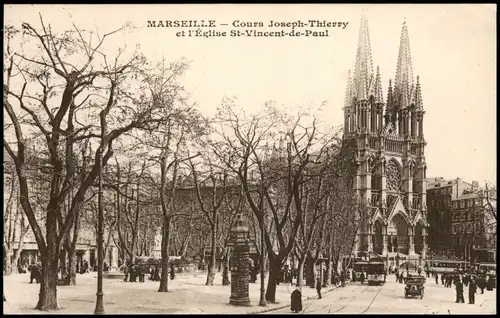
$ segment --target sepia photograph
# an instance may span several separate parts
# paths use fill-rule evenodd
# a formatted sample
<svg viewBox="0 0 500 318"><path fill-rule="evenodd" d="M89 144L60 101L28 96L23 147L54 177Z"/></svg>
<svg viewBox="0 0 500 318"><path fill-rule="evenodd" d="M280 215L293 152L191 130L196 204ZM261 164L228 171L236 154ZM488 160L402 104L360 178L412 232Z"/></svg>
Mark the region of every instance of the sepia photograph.
<svg viewBox="0 0 500 318"><path fill-rule="evenodd" d="M3 314L399 314L439 314L496 315L497 214L496 169L496 4L101 4L4 4L3 51Z"/></svg>

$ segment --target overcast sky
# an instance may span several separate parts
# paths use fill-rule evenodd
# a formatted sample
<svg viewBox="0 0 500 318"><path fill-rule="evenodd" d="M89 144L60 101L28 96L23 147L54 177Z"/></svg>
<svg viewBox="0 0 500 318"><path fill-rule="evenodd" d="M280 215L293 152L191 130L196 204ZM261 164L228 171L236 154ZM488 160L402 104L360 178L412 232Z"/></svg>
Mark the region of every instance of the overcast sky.
<svg viewBox="0 0 500 318"><path fill-rule="evenodd" d="M395 74L402 22L406 19L409 32L414 75L420 75L425 112L424 134L428 144L426 149L427 175L495 183L496 179L496 6L490 5L302 5L54 5L4 6L5 22L19 27L22 21L39 27L39 12L56 32L71 28L73 22L81 28L108 32L129 21L138 28L131 34L115 36L106 48L111 51L126 43L132 47L139 43L142 51L150 60L157 61L163 56L170 60L185 57L193 63L182 81L205 114L212 114L224 96L235 96L243 108L261 107L267 99L289 107L326 103L326 115L322 119L330 125L343 124L343 104L348 70L354 65L360 18L363 13L368 19L374 67L379 65L386 99L388 82ZM239 30L232 26L233 21L262 22L266 25L258 31L278 31L267 27L269 21L325 20L335 22L349 22L346 28L329 28L329 37L270 38L228 37L210 38L176 37L176 28L147 28L147 20L216 20L216 31ZM316 28L321 32L327 28Z"/></svg>

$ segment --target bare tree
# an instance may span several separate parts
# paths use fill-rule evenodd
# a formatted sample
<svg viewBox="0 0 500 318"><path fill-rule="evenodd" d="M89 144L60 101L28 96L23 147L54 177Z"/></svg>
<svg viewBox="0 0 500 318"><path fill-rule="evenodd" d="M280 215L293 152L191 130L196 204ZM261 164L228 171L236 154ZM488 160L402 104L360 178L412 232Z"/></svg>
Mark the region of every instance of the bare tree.
<svg viewBox="0 0 500 318"><path fill-rule="evenodd" d="M160 281L159 292L168 292L168 275L169 265L168 261L170 248L171 234L171 225L181 216L189 216L189 214L180 212L176 205L176 190L179 184L183 184L186 178L179 175L182 163L192 158L187 151L191 141L204 134L205 121L199 112L192 106L187 104L187 99L183 94L183 87L170 81L171 76L183 74L188 65L184 63L171 63L167 66L164 61L157 65L158 74L151 78L148 84L156 103L163 105L163 114L164 122L153 132L149 132L136 136L136 140L140 143L148 155L148 159L157 170L148 174L152 188L158 195L158 207L162 216L162 271Z"/></svg>
<svg viewBox="0 0 500 318"><path fill-rule="evenodd" d="M208 266L206 285L209 286L213 285L215 276L216 254L217 240L220 216L220 211L228 191L227 186L227 174L225 171L217 172L211 162L207 160L208 170L204 177L204 180L199 180L200 177L196 167L192 160L190 160L190 166L195 185L197 201L198 201L200 209L208 222L210 227L211 249L211 255ZM204 189L200 190L200 182L202 185Z"/></svg>
<svg viewBox="0 0 500 318"><path fill-rule="evenodd" d="M84 201L87 190L92 186L102 166L106 166L113 153L113 146L122 135L135 129L153 129L164 119L158 114L163 105L156 103L145 83L152 72L143 57L136 52L126 60L124 50L119 49L117 55L112 57L102 51L103 45L110 36L125 29L121 28L103 35L87 32L75 27L71 30L56 35L40 16L40 27L36 28L29 23L22 23L23 34L20 40L27 48L13 52L11 48L13 37L9 35L5 55L4 107L10 127L4 136L4 146L14 162L19 182L22 206L36 239L42 262L42 274L37 309L46 310L57 309L57 274L60 250L68 233L74 224L75 215ZM28 139L36 140L36 151L46 156L41 159L47 161L51 181L46 186L51 190L45 210L45 234L35 217L27 177L26 165L27 147L26 143ZM97 144L91 167L80 182L75 173L74 150L76 145L87 140ZM62 212L62 202L74 188L70 206L62 224L58 220ZM17 147L13 147L9 141L11 135ZM131 89L131 82L136 89Z"/></svg>
<svg viewBox="0 0 500 318"><path fill-rule="evenodd" d="M298 255L298 273L297 278L298 286L302 286L304 270L304 266L313 246L315 254L312 261L311 265L315 265L320 256L323 246L326 223L326 217L331 211L330 192L332 187L330 183L333 176L339 173L335 169L336 150L332 149L332 144L324 144L325 149L321 149L318 153L323 155L317 157L305 172L304 182L300 189L300 199L302 206L302 220L296 240L296 255Z"/></svg>
<svg viewBox="0 0 500 318"><path fill-rule="evenodd" d="M303 198L301 190L302 186L307 180L306 167L314 163L312 153L321 150L328 139L318 131L315 118L302 113L295 117L290 117L280 112L269 102L266 106L266 112L249 117L234 112L234 102L225 100L219 111L219 120L226 125L221 131L222 142L215 143L213 148L218 157L231 172L238 176L243 187L249 205L261 226L267 223L264 231L270 270L266 297L266 301L275 302L277 278L285 260L293 249L296 236L303 218ZM280 133L285 135L287 146L280 147L274 157L268 154L269 150L266 146L266 141L276 137ZM224 131L230 129L231 135ZM266 219L266 211L270 212Z"/></svg>

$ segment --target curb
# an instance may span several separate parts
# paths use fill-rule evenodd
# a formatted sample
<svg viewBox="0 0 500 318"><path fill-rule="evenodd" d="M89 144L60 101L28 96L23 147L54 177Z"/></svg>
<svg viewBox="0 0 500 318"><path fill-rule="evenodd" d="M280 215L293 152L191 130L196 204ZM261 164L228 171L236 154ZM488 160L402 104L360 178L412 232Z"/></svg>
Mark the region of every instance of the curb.
<svg viewBox="0 0 500 318"><path fill-rule="evenodd" d="M289 307L290 307L290 304L285 304L287 305L282 305L280 306L262 310L258 311L250 312L246 314L258 314L265 313L282 309ZM338 288L338 287L335 286L323 292L322 294L326 294ZM316 299L315 296L310 296L305 298L301 301L311 300L312 299Z"/></svg>

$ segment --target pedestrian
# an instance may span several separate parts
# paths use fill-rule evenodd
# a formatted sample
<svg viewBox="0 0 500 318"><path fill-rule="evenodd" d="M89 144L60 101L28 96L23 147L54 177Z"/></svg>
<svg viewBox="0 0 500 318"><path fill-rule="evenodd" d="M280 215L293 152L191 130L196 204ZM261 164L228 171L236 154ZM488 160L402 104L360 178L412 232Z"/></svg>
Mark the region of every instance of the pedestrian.
<svg viewBox="0 0 500 318"><path fill-rule="evenodd" d="M129 282L137 282L137 267L134 265L132 265L129 270Z"/></svg>
<svg viewBox="0 0 500 318"><path fill-rule="evenodd" d="M470 283L469 284L469 304L474 304L475 302L475 294L477 289L476 284L474 279L471 279Z"/></svg>
<svg viewBox="0 0 500 318"><path fill-rule="evenodd" d="M422 271L420 267L419 267L417 271L418 275L421 275L421 271ZM427 275L427 277L428 277L428 276Z"/></svg>
<svg viewBox="0 0 500 318"><path fill-rule="evenodd" d="M139 282L144 283L145 281L145 274L146 268L142 265L140 265L139 268Z"/></svg>
<svg viewBox="0 0 500 318"><path fill-rule="evenodd" d="M292 292L291 297L291 311L295 313L302 311L302 295L300 290L298 286L297 286L295 290Z"/></svg>
<svg viewBox="0 0 500 318"><path fill-rule="evenodd" d="M441 281L442 285L445 285L445 273L442 273L441 276Z"/></svg>
<svg viewBox="0 0 500 318"><path fill-rule="evenodd" d="M37 264L33 264L31 267L30 276L30 284L34 282L32 281L35 280L37 284L38 284L41 279L41 276L40 269Z"/></svg>
<svg viewBox="0 0 500 318"><path fill-rule="evenodd" d="M435 281L436 282L434 283L439 284L438 277L438 275L436 274L434 275Z"/></svg>
<svg viewBox="0 0 500 318"><path fill-rule="evenodd" d="M399 280L399 274L396 270L395 277L396 275L396 282L400 281Z"/></svg>
<svg viewBox="0 0 500 318"><path fill-rule="evenodd" d="M356 271L354 270L352 270L352 282L355 282L356 280Z"/></svg>
<svg viewBox="0 0 500 318"><path fill-rule="evenodd" d="M252 269L251 273L250 277L251 275L250 281L251 283L255 283L257 279L258 270L256 266L255 265Z"/></svg>
<svg viewBox="0 0 500 318"><path fill-rule="evenodd" d="M364 272L361 272L360 276L360 280L361 284L364 284L365 276Z"/></svg>
<svg viewBox="0 0 500 318"><path fill-rule="evenodd" d="M457 280L455 285L456 287L456 303L464 303L463 288L463 283L459 280Z"/></svg>
<svg viewBox="0 0 500 318"><path fill-rule="evenodd" d="M129 278L130 270L129 262L128 259L125 263L123 269L124 267L124 272L125 276L124 278L124 282L127 282L128 278Z"/></svg>
<svg viewBox="0 0 500 318"><path fill-rule="evenodd" d="M173 280L174 280L175 276L175 268L173 262L170 266L170 279Z"/></svg>
<svg viewBox="0 0 500 318"><path fill-rule="evenodd" d="M488 276L488 278L486 282L486 288L488 291L492 291L494 286L494 282L491 276L492 275Z"/></svg>
<svg viewBox="0 0 500 318"><path fill-rule="evenodd" d="M153 277L153 281L160 281L159 267L157 266L155 266Z"/></svg>
<svg viewBox="0 0 500 318"><path fill-rule="evenodd" d="M321 291L322 287L322 285L321 278L317 278L316 284L316 288L318 295L318 299L322 299Z"/></svg>
<svg viewBox="0 0 500 318"><path fill-rule="evenodd" d="M478 287L481 289L481 294L484 294L485 282L484 278L482 275L478 277L477 282Z"/></svg>
<svg viewBox="0 0 500 318"><path fill-rule="evenodd" d="M465 275L463 278L463 282L466 287L468 286L470 278L469 275Z"/></svg>

